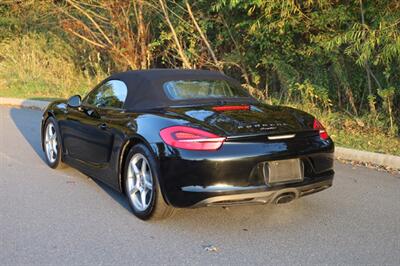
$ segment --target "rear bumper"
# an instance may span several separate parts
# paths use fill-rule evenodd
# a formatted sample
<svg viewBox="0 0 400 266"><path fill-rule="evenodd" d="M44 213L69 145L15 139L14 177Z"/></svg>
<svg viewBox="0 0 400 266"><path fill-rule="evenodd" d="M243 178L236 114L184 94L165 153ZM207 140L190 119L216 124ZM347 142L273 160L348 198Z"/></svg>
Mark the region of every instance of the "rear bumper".
<svg viewBox="0 0 400 266"><path fill-rule="evenodd" d="M258 204L277 203L278 199L283 196L290 197L290 200L292 200L324 190L332 186L333 180L333 175L327 178L309 184L297 186L280 188L276 189L259 192L253 192L252 193L253 189L248 190L232 191L234 194L210 197L203 200L199 202L192 206L194 208L198 207L219 206L247 205Z"/></svg>
<svg viewBox="0 0 400 266"><path fill-rule="evenodd" d="M174 207L194 207L214 205L223 201L242 200L247 204L251 201L262 203L271 202L279 194L284 193L286 189L297 197L306 194L309 185L316 184L314 191L325 189L327 183L332 184L334 173L333 169L334 159L334 145L331 140L321 141L320 137L301 139L293 139L289 141L272 141L261 143L226 143L218 150L213 152L205 151L191 151L174 149L162 143L151 146L158 157L160 173L159 178L160 184L165 200ZM300 182L270 185L266 180L259 166L266 161L290 159L298 158L304 163L304 179ZM243 194L252 194L251 196Z"/></svg>

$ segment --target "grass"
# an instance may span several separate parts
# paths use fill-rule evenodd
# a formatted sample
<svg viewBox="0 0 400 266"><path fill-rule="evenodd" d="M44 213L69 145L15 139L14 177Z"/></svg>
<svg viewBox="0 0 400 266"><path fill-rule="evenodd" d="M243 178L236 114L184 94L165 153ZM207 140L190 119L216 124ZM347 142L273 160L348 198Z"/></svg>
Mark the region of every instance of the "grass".
<svg viewBox="0 0 400 266"><path fill-rule="evenodd" d="M75 66L71 49L65 42L54 36L35 34L29 34L24 36L5 40L0 43L0 96L4 97L27 98L36 98L40 97L55 98L66 98L75 94L82 94L94 86L102 77L100 74L98 78L88 78L89 75L85 75Z"/></svg>
<svg viewBox="0 0 400 266"><path fill-rule="evenodd" d="M380 134L374 133L372 134L367 132L351 133L347 131L334 129L329 132L332 138L335 142L337 146L339 146L361 150L382 153L395 155L400 156L400 137L391 137L381 133Z"/></svg>
<svg viewBox="0 0 400 266"><path fill-rule="evenodd" d="M53 35L29 34L24 36L11 39L7 39L0 42L0 97L25 98L40 100L51 100L68 97L77 94L83 95L105 77L103 73L94 78L88 78L88 74L74 66L73 53L68 45ZM321 109L309 104L294 104L289 105L313 114L324 124L335 143L339 146L369 151L396 155L400 155L400 138L387 132L389 127L386 120L378 115L374 117L369 116L356 118L341 112L333 112Z"/></svg>

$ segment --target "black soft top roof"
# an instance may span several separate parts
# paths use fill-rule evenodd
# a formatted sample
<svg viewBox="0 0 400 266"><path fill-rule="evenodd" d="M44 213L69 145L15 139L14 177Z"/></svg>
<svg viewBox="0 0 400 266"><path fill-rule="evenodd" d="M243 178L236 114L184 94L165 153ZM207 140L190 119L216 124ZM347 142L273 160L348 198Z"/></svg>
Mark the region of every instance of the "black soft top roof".
<svg viewBox="0 0 400 266"><path fill-rule="evenodd" d="M239 82L219 72L204 70L162 69L153 69L149 70L140 70L117 73L112 75L102 82L102 84L110 80L121 80L128 86L128 94L125 104L125 108L129 110L139 110L184 105L192 104L213 103L222 100L237 102L243 101L252 102L256 100L252 97L238 98L218 98L175 100L168 98L163 89L163 84L168 81L177 80L224 80L233 86L240 86Z"/></svg>

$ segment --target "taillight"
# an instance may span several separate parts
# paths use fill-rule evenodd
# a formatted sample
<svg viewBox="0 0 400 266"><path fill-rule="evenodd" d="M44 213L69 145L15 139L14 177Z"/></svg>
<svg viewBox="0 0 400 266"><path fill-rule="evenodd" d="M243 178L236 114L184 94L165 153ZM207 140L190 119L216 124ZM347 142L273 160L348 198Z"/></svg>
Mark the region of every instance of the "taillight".
<svg viewBox="0 0 400 266"><path fill-rule="evenodd" d="M211 108L215 111L228 111L245 110L250 110L250 106L248 105L227 105L225 106L218 106Z"/></svg>
<svg viewBox="0 0 400 266"><path fill-rule="evenodd" d="M160 135L164 142L172 147L190 150L208 150L210 151L219 149L222 145L225 140L225 137L221 137L216 135L209 132L194 128L185 126L173 126L161 130Z"/></svg>
<svg viewBox="0 0 400 266"><path fill-rule="evenodd" d="M329 136L322 124L316 119L314 119L313 128L314 129L319 131L320 138L324 140L326 140L330 137Z"/></svg>

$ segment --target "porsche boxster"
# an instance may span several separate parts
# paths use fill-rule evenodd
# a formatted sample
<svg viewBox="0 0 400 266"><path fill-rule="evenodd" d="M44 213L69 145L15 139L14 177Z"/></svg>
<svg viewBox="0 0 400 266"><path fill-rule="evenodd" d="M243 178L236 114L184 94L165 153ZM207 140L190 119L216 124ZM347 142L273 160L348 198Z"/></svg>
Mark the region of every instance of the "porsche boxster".
<svg viewBox="0 0 400 266"><path fill-rule="evenodd" d="M82 98L78 94L66 100L58 100L51 103L43 113L41 128L41 142L47 164L54 169L67 164L125 194L134 215L141 219L165 218L173 214L176 208L272 203L279 204L289 202L300 197L324 190L333 184L334 144L322 124L312 115L289 107L268 105L253 98L243 89L238 81L218 72L199 70L156 70L131 71L114 74L103 81Z"/></svg>

